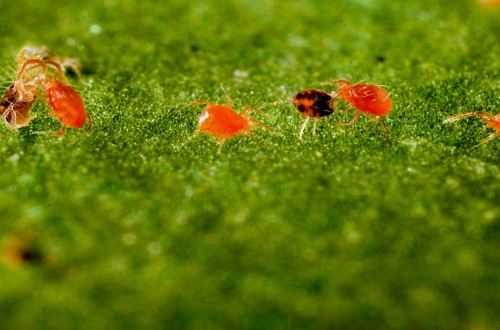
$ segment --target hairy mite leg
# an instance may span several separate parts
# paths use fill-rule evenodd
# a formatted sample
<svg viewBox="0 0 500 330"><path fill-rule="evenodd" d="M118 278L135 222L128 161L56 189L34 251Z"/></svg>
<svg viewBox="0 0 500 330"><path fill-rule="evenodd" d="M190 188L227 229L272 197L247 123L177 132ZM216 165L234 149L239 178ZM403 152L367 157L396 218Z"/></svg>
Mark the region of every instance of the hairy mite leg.
<svg viewBox="0 0 500 330"><path fill-rule="evenodd" d="M349 81L345 79L337 79L339 80L335 80L327 82L320 83L320 85L328 85L337 84L341 84L341 87L347 86L351 85L350 81Z"/></svg>
<svg viewBox="0 0 500 330"><path fill-rule="evenodd" d="M356 110L353 119L348 122L341 122L336 125L341 126L348 126L352 125L357 122L359 118L362 111L360 110Z"/></svg>
<svg viewBox="0 0 500 330"><path fill-rule="evenodd" d="M369 115L363 112L363 114L366 118L370 120L378 123L384 128L386 132L386 137L385 142L387 145L388 141L389 135L389 130L388 128L382 120L379 119L381 118L375 117L369 116Z"/></svg>
<svg viewBox="0 0 500 330"><path fill-rule="evenodd" d="M181 108L180 110L184 109L192 105L203 104L205 104L211 106L215 105L214 103L204 100L197 100L192 102L191 102L187 105ZM177 149L181 149L188 143L198 135L202 131L199 129L197 129L191 136L187 138L187 140L182 143Z"/></svg>
<svg viewBox="0 0 500 330"><path fill-rule="evenodd" d="M486 143L495 138L500 136L500 114L495 115L485 112L479 111L481 112L471 112L463 114L460 114L456 116L450 117L443 121L445 123L453 122L464 118L476 116L481 116L483 121L486 125L485 128L491 128L498 131L493 133L486 138L481 141L480 144Z"/></svg>
<svg viewBox="0 0 500 330"><path fill-rule="evenodd" d="M302 136L305 129L311 117L307 116L302 125L301 128L299 135L299 139L302 140Z"/></svg>
<svg viewBox="0 0 500 330"><path fill-rule="evenodd" d="M450 117L444 120L443 123L448 123L460 120L461 119L476 116L481 116L494 120L495 118L495 116L487 112L470 112L468 113L461 114L451 117Z"/></svg>
<svg viewBox="0 0 500 330"><path fill-rule="evenodd" d="M264 116L267 116L264 112L258 109L249 107L244 109L241 115L243 117L252 123L260 125L267 129L272 131L272 129L268 126L262 122L254 118L249 116L249 112L256 112Z"/></svg>
<svg viewBox="0 0 500 330"><path fill-rule="evenodd" d="M227 139L220 139L222 140L218 140L219 145L217 150L217 154L218 156L221 152L223 146L226 140Z"/></svg>
<svg viewBox="0 0 500 330"><path fill-rule="evenodd" d="M317 117L313 117L313 135L316 135L317 123L318 119Z"/></svg>
<svg viewBox="0 0 500 330"><path fill-rule="evenodd" d="M181 109L181 110L186 108L192 105L203 104L207 104L205 105L212 106L216 104L213 103L208 101L202 100L198 100L191 102L187 105L182 108Z"/></svg>
<svg viewBox="0 0 500 330"><path fill-rule="evenodd" d="M233 107L233 101L229 95L225 90L222 84L222 82L220 86L226 97L227 102L227 106L232 109Z"/></svg>
<svg viewBox="0 0 500 330"><path fill-rule="evenodd" d="M87 119L89 123L87 128L80 137L76 139L73 143L74 144L76 144L78 142L92 129L93 125L91 117L88 115L86 115L86 121Z"/></svg>
<svg viewBox="0 0 500 330"><path fill-rule="evenodd" d="M302 136L308 123L311 118L313 119L313 130L312 132L314 136L316 133L317 123L318 119L317 117L313 117L307 116L304 121L301 127L301 129L299 133L299 139L302 140Z"/></svg>
<svg viewBox="0 0 500 330"><path fill-rule="evenodd" d="M179 146L178 145L177 150L179 150L181 149L187 144L201 133L202 132L198 129L190 136Z"/></svg>
<svg viewBox="0 0 500 330"><path fill-rule="evenodd" d="M500 137L500 131L499 131L497 132L496 132L490 135L486 138L481 141L480 144L483 144L488 142L496 137Z"/></svg>
<svg viewBox="0 0 500 330"><path fill-rule="evenodd" d="M61 129L60 131L40 131L34 132L34 134L43 135L44 135L63 136L65 133L68 125L62 124Z"/></svg>

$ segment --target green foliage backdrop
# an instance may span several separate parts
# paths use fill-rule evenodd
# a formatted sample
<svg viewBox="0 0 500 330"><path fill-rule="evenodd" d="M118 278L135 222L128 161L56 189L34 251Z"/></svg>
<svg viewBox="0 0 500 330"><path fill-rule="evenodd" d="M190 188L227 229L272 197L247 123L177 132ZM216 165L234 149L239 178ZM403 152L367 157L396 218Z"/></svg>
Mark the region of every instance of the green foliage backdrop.
<svg viewBox="0 0 500 330"><path fill-rule="evenodd" d="M15 236L36 247L39 258L14 269L0 263L0 324L2 329L213 329L498 329L499 295L500 139L476 146L488 133L478 117L444 125L446 117L470 111L499 112L499 53L500 10L469 0L384 1L380 0L298 1L124 1L116 0L80 2L19 0L2 3L0 79L6 89L12 79L18 52L26 45L45 45L61 56L80 58L83 66L82 77L70 77L71 85L79 90L95 128L74 145L83 132L72 128L61 138L32 134L59 127L42 102L36 104L33 124L14 133L0 127L0 237L5 258L9 238ZM323 87L319 83L340 78L383 85L391 94L394 106L390 115L383 119L391 131L387 146L380 126L363 118L351 127L337 127L336 115L321 119L315 137L307 130L302 141L297 138L302 119L289 100L298 90ZM202 135L179 148L194 131L202 106L184 107L194 99L225 103L221 82L234 100L237 112L246 106L260 108L267 116L255 116L273 128L273 132L257 128L251 136L232 139L220 151L211 136ZM340 111L340 119L349 120L352 112Z"/></svg>

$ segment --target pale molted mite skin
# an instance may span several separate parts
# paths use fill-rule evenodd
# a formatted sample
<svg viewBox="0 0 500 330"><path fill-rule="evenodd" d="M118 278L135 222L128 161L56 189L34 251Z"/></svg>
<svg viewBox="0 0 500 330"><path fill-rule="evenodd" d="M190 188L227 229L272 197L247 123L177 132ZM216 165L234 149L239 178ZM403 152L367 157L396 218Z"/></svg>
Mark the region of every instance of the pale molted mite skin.
<svg viewBox="0 0 500 330"><path fill-rule="evenodd" d="M75 58L68 58L62 57L49 50L46 46L27 46L23 48L26 50L26 56L30 58L37 58L43 60L53 61L59 63L66 73L69 69L74 72L77 76L81 76L81 65L79 60Z"/></svg>
<svg viewBox="0 0 500 330"><path fill-rule="evenodd" d="M17 94L15 91L14 84L13 82L6 91L3 99L0 103L0 111L5 124L8 129L12 131L22 127L28 126L31 120L35 118L36 116L30 114L32 108L36 100L36 97L29 101L19 101Z"/></svg>
<svg viewBox="0 0 500 330"><path fill-rule="evenodd" d="M22 50L19 55L15 80L9 86L5 92L4 97L0 103L0 110L4 123L8 129L12 131L22 127L28 126L31 120L36 117L30 114L31 110L37 99L37 88L40 82L43 78L43 70L31 65L30 59L25 59L26 50Z"/></svg>

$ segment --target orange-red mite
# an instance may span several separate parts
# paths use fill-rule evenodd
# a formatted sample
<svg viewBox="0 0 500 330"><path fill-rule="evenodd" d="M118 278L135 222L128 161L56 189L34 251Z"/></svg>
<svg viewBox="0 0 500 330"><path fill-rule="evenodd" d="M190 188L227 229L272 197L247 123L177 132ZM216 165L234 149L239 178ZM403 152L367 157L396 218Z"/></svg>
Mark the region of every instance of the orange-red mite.
<svg viewBox="0 0 500 330"><path fill-rule="evenodd" d="M89 120L90 124L88 130L91 128L91 121L90 116L87 115L85 111L83 102L79 94L69 86L57 80L55 77L51 76L49 80L41 83L48 98L48 102L52 109L51 115L59 120L62 124L62 128L60 132L56 132L57 135L63 135L67 127L78 128L83 127L87 119Z"/></svg>
<svg viewBox="0 0 500 330"><path fill-rule="evenodd" d="M328 116L334 112L333 103L333 98L326 92L321 90L307 89L296 93L292 99L292 104L302 115L306 117L299 133L300 140L311 116L314 120L314 125L313 134L315 134L317 120L318 118Z"/></svg>
<svg viewBox="0 0 500 330"><path fill-rule="evenodd" d="M233 136L241 135L245 135L251 131L253 125L245 113L241 116L229 107L224 105L209 105L200 115L198 123L199 127L198 132L213 135L217 140L221 142Z"/></svg>
<svg viewBox="0 0 500 330"><path fill-rule="evenodd" d="M484 139L481 144L488 142L496 137L500 137L500 112L496 115L491 114L487 112L472 112L468 113L462 114L448 118L443 122L447 123L452 122L465 118L469 117L478 116L482 117L482 121L486 124L486 128L491 128L496 131Z"/></svg>
<svg viewBox="0 0 500 330"><path fill-rule="evenodd" d="M341 123L341 125L352 125L358 120L361 114L362 114L370 120L377 122L386 130L386 143L388 140L389 131L387 127L378 117L374 117L368 114L369 113L378 116L385 116L390 112L392 105L389 93L380 87L372 84L359 83L352 85L348 80L336 80L325 84L335 84L340 83L341 85L332 96L347 102L353 107L357 109L354 118L350 121L346 123Z"/></svg>
<svg viewBox="0 0 500 330"><path fill-rule="evenodd" d="M254 108L245 108L241 115L236 112L232 109L233 103L232 99L226 94L228 105L219 105L206 101L200 100L192 102L191 105L200 104L208 104L207 108L200 114L198 122L199 127L189 139L184 144L188 142L193 138L200 133L204 133L212 135L219 142L220 146L228 139L234 136L241 136L249 134L256 124L268 128L268 126L256 119L249 116L249 112L253 111L264 114L262 111Z"/></svg>

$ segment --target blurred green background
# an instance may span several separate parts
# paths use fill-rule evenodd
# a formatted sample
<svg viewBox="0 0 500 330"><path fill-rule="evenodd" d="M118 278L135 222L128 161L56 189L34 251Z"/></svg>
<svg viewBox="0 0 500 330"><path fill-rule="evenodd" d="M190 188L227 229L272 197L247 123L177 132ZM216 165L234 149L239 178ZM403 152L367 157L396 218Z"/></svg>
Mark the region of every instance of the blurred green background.
<svg viewBox="0 0 500 330"><path fill-rule="evenodd" d="M70 76L70 84L80 91L95 127L75 145L83 131L70 128L64 137L40 136L33 132L60 128L43 103L36 103L33 124L14 133L0 127L0 236L3 262L0 266L0 329L459 329L482 330L499 329L499 300L500 138L480 146L476 145L493 131L484 129L479 117L443 124L447 117L471 111L499 112L499 66L500 9L470 0L225 1L80 1L18 1L2 2L0 80L4 89L12 82L18 53L25 45L46 46L59 55L82 61L82 77ZM336 115L320 119L316 136L308 128L302 141L297 138L303 119L289 102L297 90L326 87L319 83L341 78L381 85L391 93L393 111L383 119L391 131L387 146L380 126L363 118L353 126L338 128ZM179 148L194 131L203 106L184 107L195 99L225 103L221 82L240 112L245 106L261 109L267 116L255 115L274 130L256 129L251 136L230 139L219 152L213 137L202 135ZM340 120L349 120L353 111L339 111ZM20 254L24 262L15 267L11 260Z"/></svg>

